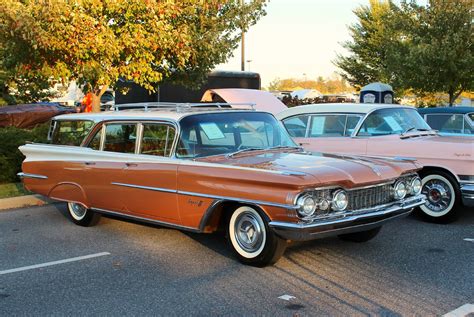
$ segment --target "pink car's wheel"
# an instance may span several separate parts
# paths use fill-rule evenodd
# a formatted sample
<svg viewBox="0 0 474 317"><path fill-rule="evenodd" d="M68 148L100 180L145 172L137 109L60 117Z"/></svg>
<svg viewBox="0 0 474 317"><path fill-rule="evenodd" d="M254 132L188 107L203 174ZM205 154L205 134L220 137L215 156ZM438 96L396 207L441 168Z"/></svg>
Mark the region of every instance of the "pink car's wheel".
<svg viewBox="0 0 474 317"><path fill-rule="evenodd" d="M422 178L422 192L427 198L426 204L420 207L420 209L424 218L430 221L440 223L448 223L454 221L456 218L460 203L460 192L456 181L448 174L440 171L425 174Z"/></svg>

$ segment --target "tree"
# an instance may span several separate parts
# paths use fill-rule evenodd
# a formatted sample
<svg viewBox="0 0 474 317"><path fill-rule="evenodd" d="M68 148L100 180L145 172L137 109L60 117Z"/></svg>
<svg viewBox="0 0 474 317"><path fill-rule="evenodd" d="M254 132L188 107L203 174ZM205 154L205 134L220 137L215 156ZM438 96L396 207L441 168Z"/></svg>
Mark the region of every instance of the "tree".
<svg viewBox="0 0 474 317"><path fill-rule="evenodd" d="M463 91L474 91L474 55L473 28L470 11L472 7L471 3L459 1L433 1L431 6L420 6L413 2L403 3L396 13L395 18L392 22L398 35L394 43L394 47L390 56L390 67L397 79L397 84L402 87L420 93L429 93L446 92L449 97L449 105L452 105Z"/></svg>
<svg viewBox="0 0 474 317"><path fill-rule="evenodd" d="M359 88L372 82L382 81L383 82L391 82L393 76L387 65L387 55L390 49L388 40L392 37L392 30L387 22L392 19L392 10L393 4L388 0L370 0L369 6L364 5L354 10L354 14L358 17L358 22L348 27L353 41L343 42L343 47L347 49L350 55L346 56L338 54L333 63L342 70L341 76L347 80L354 87Z"/></svg>
<svg viewBox="0 0 474 317"><path fill-rule="evenodd" d="M207 1L193 0L168 1L152 0L128 0L30 1L4 0L0 10L0 51L3 58L2 68L14 79L29 78L34 74L37 78L61 80L65 82L74 79L88 91L93 92L93 109L98 112L101 96L109 86L114 86L119 78L131 80L152 92L157 84L167 78L174 78L183 83L189 83L201 79L217 64L225 61L237 45L241 29L245 30L256 22L264 13L264 0L257 0L241 5L239 0L211 0Z"/></svg>
<svg viewBox="0 0 474 317"><path fill-rule="evenodd" d="M343 44L350 51L348 56L339 55L334 62L342 71L342 76L355 86L360 87L372 82L379 81L390 83L398 91L408 90L421 94L445 92L449 95L450 106L462 92L474 90L474 52L471 11L473 6L469 1L432 1L432 5L422 6L413 1L409 2L403 1L398 7L389 0L370 0L370 6L362 6L354 11L360 21L350 27L352 41Z"/></svg>

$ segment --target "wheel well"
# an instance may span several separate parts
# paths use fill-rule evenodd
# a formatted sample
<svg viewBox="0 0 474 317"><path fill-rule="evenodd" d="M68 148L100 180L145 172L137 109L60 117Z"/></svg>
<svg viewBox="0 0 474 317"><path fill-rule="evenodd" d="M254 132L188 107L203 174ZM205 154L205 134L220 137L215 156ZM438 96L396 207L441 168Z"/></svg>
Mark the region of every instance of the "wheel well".
<svg viewBox="0 0 474 317"><path fill-rule="evenodd" d="M459 183L457 177L449 170L441 167L429 166L424 166L420 172L419 173L421 177L425 177L424 176L433 172L442 172L447 174L452 177L455 182L456 180L456 183Z"/></svg>
<svg viewBox="0 0 474 317"><path fill-rule="evenodd" d="M245 203L234 201L216 201L211 205L206 213L202 219L200 226L200 230L208 233L217 231L221 231L225 230L225 226L228 220L231 215L231 212L240 207L244 206L248 206L256 209L261 211L264 217L268 219L268 217L264 210L260 206L253 204Z"/></svg>

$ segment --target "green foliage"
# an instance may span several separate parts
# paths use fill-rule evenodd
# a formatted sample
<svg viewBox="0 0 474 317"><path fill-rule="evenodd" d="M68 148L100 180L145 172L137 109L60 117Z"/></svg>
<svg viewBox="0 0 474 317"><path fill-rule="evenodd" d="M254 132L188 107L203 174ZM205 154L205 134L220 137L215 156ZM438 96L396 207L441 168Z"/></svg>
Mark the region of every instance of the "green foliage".
<svg viewBox="0 0 474 317"><path fill-rule="evenodd" d="M334 62L343 72L342 76L354 85L360 87L372 82L378 81L390 83L398 92L406 90L421 94L443 92L448 94L450 105L464 91L474 91L474 50L471 14L472 4L467 1L443 1L435 2L430 6L422 6L412 2L403 1L398 7L389 0L371 0L370 6L362 6L355 11L359 22L350 27L352 41L344 44L350 54L346 56L339 55Z"/></svg>
<svg viewBox="0 0 474 317"><path fill-rule="evenodd" d="M242 6L238 0L182 0L178 1L142 0L23 1L15 0L4 0L0 10L0 53L4 59L3 66L13 78L49 78L66 81L74 79L81 85L85 84L85 91L91 91L98 97L102 92L101 87L114 86L119 77L131 80L151 91L155 89L155 85L169 77L183 83L189 83L203 77L217 64L225 61L238 43L241 28L246 29L255 23L264 13L264 0L255 0Z"/></svg>
<svg viewBox="0 0 474 317"><path fill-rule="evenodd" d="M21 171L21 164L24 158L24 157L18 149L19 146L23 145L27 142L46 142L49 125L48 123L36 126L33 130L18 129L14 127L0 128L0 183L9 182L13 182L18 180L16 174Z"/></svg>
<svg viewBox="0 0 474 317"><path fill-rule="evenodd" d="M372 82L392 82L392 73L387 67L387 55L390 50L390 38L394 35L389 22L393 18L392 3L388 0L370 0L370 5L357 8L354 12L359 22L349 27L349 30L353 40L342 44L350 52L349 56L338 55L334 63L338 67L343 71L341 74L351 85L359 89L364 86Z"/></svg>
<svg viewBox="0 0 474 317"><path fill-rule="evenodd" d="M269 86L267 87L269 91L291 91L301 89L314 89L324 94L328 94L345 93L350 92L354 90L347 82L345 79L335 76L337 77L327 78L319 77L314 80L310 79L301 79L289 78L283 79L277 78L270 82Z"/></svg>

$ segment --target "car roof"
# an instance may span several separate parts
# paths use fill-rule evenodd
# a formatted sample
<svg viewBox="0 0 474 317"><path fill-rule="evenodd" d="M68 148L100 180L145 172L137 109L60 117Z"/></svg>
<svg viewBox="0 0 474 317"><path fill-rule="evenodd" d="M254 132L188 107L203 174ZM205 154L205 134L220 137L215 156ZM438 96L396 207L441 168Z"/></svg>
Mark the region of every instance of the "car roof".
<svg viewBox="0 0 474 317"><path fill-rule="evenodd" d="M414 109L410 106L399 105L395 104L371 104L349 103L325 103L323 104L317 104L305 105L293 107L283 111L275 116L279 119L286 118L292 116L300 114L313 113L347 113L362 114L366 114L374 110L382 109L397 108L401 108Z"/></svg>
<svg viewBox="0 0 474 317"><path fill-rule="evenodd" d="M466 107L442 107L422 108L418 108L419 113L423 114L438 113L444 113L461 114L474 113L474 107L470 107L464 106Z"/></svg>
<svg viewBox="0 0 474 317"><path fill-rule="evenodd" d="M98 122L112 120L168 120L177 122L184 117L191 115L212 113L235 112L265 113L267 112L242 109L211 109L207 108L205 111L204 109L185 111L184 112L159 109L150 109L146 110L140 109L133 109L117 111L107 111L95 113L78 113L61 115L54 117L54 120L84 120Z"/></svg>

